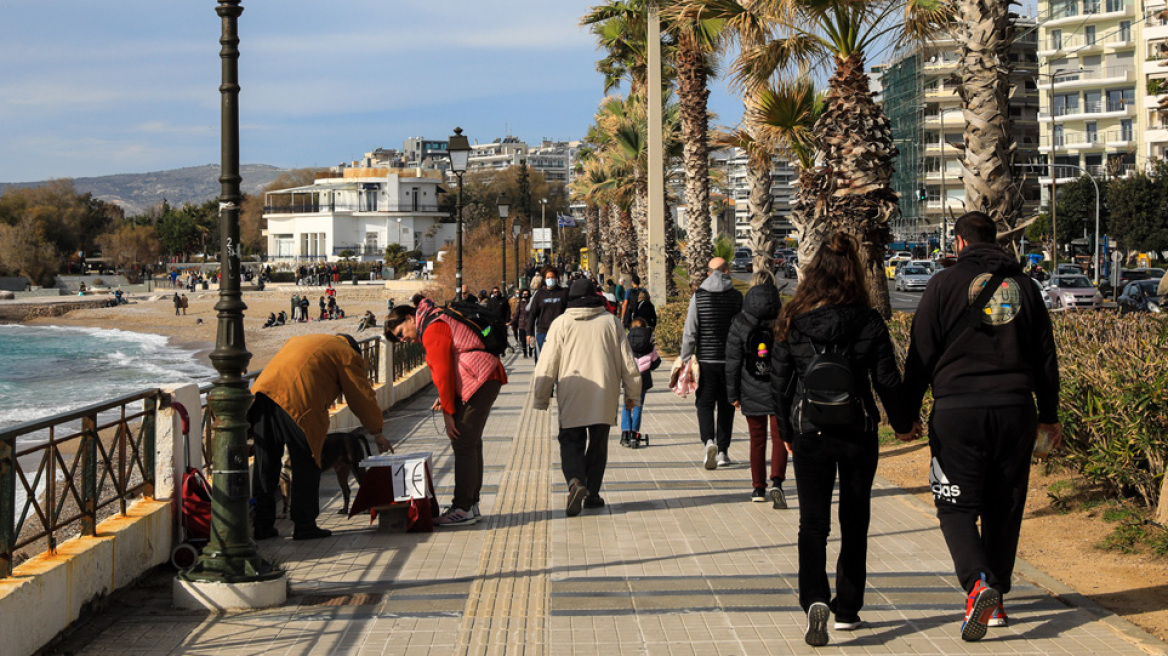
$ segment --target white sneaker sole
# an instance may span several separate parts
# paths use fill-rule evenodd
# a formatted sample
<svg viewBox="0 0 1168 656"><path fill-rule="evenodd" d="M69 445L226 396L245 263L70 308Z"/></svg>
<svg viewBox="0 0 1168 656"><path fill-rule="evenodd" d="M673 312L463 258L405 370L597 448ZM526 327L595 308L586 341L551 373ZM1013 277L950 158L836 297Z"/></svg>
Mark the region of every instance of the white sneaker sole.
<svg viewBox="0 0 1168 656"><path fill-rule="evenodd" d="M436 520L433 524L437 527L456 527L473 525L480 521L479 517L472 516L457 522L441 522L440 520Z"/></svg>
<svg viewBox="0 0 1168 656"><path fill-rule="evenodd" d="M831 612L827 604L820 602L815 602L809 609L807 615L807 625L805 631L805 641L807 645L818 647L828 644L827 622Z"/></svg>
<svg viewBox="0 0 1168 656"><path fill-rule="evenodd" d="M863 621L859 621L850 623L838 621L834 623L833 629L839 631L854 631L862 628L864 624Z"/></svg>
<svg viewBox="0 0 1168 656"><path fill-rule="evenodd" d="M705 454L704 467L708 470L713 470L717 469L717 447L713 444L708 444L705 448Z"/></svg>

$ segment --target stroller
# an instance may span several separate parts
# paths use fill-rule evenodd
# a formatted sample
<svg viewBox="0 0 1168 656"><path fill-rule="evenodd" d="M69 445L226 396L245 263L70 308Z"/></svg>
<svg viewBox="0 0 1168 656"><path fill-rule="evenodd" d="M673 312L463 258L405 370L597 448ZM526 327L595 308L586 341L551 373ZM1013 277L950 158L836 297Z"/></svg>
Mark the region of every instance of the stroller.
<svg viewBox="0 0 1168 656"><path fill-rule="evenodd" d="M183 439L183 460L184 472L182 477L181 494L178 504L179 527L178 543L172 551L170 562L176 569L185 570L194 565L203 548L209 540L211 517L211 489L206 479L201 471L189 465L189 442L190 420L188 412L182 404L176 402L171 405L181 418Z"/></svg>

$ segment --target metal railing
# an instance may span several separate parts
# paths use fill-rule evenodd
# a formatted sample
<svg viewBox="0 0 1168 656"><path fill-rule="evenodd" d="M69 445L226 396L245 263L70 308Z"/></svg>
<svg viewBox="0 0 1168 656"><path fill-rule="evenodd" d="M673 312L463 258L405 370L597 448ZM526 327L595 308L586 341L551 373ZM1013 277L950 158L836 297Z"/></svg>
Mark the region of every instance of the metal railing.
<svg viewBox="0 0 1168 656"><path fill-rule="evenodd" d="M161 398L160 390L152 389L130 394L48 418L24 423L0 431L0 579L11 575L16 550L45 539L47 551L54 552L62 539L76 535L94 536L100 511L116 504L119 512L125 515L129 499L140 494L149 498L154 494L155 411ZM16 443L21 437L37 439L38 443L23 448ZM17 509L16 492L22 491L22 502ZM134 404L140 404L140 409L130 408Z"/></svg>
<svg viewBox="0 0 1168 656"><path fill-rule="evenodd" d="M399 380L425 362L425 351L421 344L415 343L392 343L393 353L393 369L392 373L394 382Z"/></svg>
<svg viewBox="0 0 1168 656"><path fill-rule="evenodd" d="M362 256L376 256L384 258L386 250L378 245L349 245L333 246L333 256L341 256L344 251L352 251L355 255Z"/></svg>
<svg viewBox="0 0 1168 656"><path fill-rule="evenodd" d="M435 203L357 204L351 203L297 203L284 205L264 206L263 214L310 214L340 212L352 213L357 212L439 212L439 205Z"/></svg>

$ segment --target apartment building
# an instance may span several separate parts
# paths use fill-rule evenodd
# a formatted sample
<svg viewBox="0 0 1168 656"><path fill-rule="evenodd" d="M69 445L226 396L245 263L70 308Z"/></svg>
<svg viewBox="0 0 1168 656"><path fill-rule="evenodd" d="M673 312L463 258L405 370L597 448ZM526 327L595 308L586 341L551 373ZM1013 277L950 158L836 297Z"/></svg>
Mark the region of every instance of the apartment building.
<svg viewBox="0 0 1168 656"><path fill-rule="evenodd" d="M897 51L889 62L873 68L873 75L879 75L880 99L890 120L893 139L899 153L894 165L892 186L900 198L901 216L892 227L896 239L915 240L940 236L944 227L946 242L951 236L952 218L966 212L964 183L961 178L961 150L965 121L955 76L959 62L959 48L955 39L944 37L930 42ZM1016 145L1015 164L1038 164L1039 158L1038 38L1033 20L1019 17L1012 26L1014 42L1007 54L1013 68L1011 84L1009 116ZM1020 165L1018 179L1028 211L1036 209L1040 198L1036 177Z"/></svg>
<svg viewBox="0 0 1168 656"><path fill-rule="evenodd" d="M750 224L748 162L746 150L737 148L713 149L710 154L710 168L721 173L712 181L711 197L715 204L715 214L719 206L723 208L723 214L711 217L713 234L731 234L737 247L748 247L750 240ZM783 157L773 156L772 161L771 195L773 200L771 220L772 233L777 240L791 235L795 229L788 219L792 200L796 192L798 172L792 163ZM679 182L674 190L679 199L684 200L683 176L680 169L673 178ZM685 220L685 209L684 204L679 210L681 221Z"/></svg>
<svg viewBox="0 0 1168 656"><path fill-rule="evenodd" d="M1138 11L1135 0L1040 0L1038 5L1040 17L1038 54L1042 63L1039 74L1041 93L1041 152L1048 161L1053 160L1055 172L1060 181L1074 179L1084 171L1096 177L1127 175L1146 162L1150 148L1140 139L1151 123L1149 104L1156 104L1155 96L1148 98L1151 83L1143 77L1144 63L1159 50L1144 42L1144 15ZM1044 197L1048 191L1049 177L1043 177Z"/></svg>

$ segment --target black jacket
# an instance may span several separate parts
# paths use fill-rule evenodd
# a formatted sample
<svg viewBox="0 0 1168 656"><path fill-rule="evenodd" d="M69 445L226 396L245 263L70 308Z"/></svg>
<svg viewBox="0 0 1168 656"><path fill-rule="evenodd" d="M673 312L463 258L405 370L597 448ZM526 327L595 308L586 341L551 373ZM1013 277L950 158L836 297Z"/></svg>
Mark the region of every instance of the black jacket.
<svg viewBox="0 0 1168 656"><path fill-rule="evenodd" d="M627 337L634 357L638 359L652 352L654 348L653 332L651 328L639 327L628 330ZM653 381L651 372L660 366L661 361L659 358L648 370L641 372L642 380L642 390L647 391L653 387Z"/></svg>
<svg viewBox="0 0 1168 656"><path fill-rule="evenodd" d="M792 425L792 413L798 381L817 351L831 344L849 344L847 352L852 363L853 374L860 382L858 392L868 419L865 433L874 439L879 418L872 391L874 386L895 431L909 433L916 416L906 410L903 400L902 382L887 325L877 311L867 307L832 305L794 316L785 342L776 341L773 355L771 380L776 401L776 412L783 440L790 441L806 428ZM872 384L864 384L864 378L869 378Z"/></svg>
<svg viewBox="0 0 1168 656"><path fill-rule="evenodd" d="M646 321L647 326L651 328L655 328L657 321L657 314L654 306L651 301L634 301L630 300L623 320L624 326L629 329L633 320L637 318L641 318Z"/></svg>
<svg viewBox="0 0 1168 656"><path fill-rule="evenodd" d="M770 381L758 379L743 370L748 348L757 348L757 344L747 344L748 336L760 322L773 322L781 306L779 290L774 285L760 285L750 288L745 297L742 311L733 318L727 337L725 359L725 368L728 400L732 403L739 400L743 416L775 415L775 402Z"/></svg>
<svg viewBox="0 0 1168 656"><path fill-rule="evenodd" d="M1036 286L1025 278L1019 264L997 245L973 244L962 250L955 265L936 274L926 289L915 314L905 374L906 400L910 409L918 409L925 391L931 384L938 407L987 407L1033 403L1036 396L1040 423L1057 422L1059 379L1057 355L1049 316ZM960 334L968 307L985 283L979 277L1000 272L1008 276L1006 298L999 292L990 304L996 325L991 325L987 317L976 329ZM946 353L946 340L951 331L960 336Z"/></svg>
<svg viewBox="0 0 1168 656"><path fill-rule="evenodd" d="M528 335L533 336L539 333L546 334L553 320L560 316L567 307L568 289L562 286L558 286L554 289L549 289L545 286L540 288L533 294L527 320L526 329Z"/></svg>

